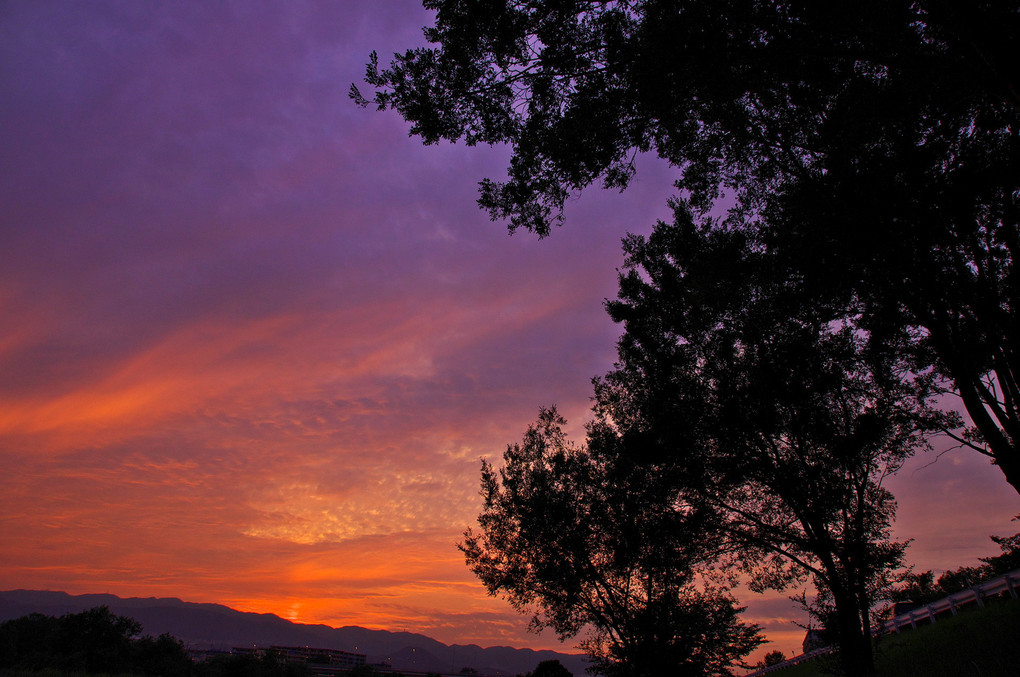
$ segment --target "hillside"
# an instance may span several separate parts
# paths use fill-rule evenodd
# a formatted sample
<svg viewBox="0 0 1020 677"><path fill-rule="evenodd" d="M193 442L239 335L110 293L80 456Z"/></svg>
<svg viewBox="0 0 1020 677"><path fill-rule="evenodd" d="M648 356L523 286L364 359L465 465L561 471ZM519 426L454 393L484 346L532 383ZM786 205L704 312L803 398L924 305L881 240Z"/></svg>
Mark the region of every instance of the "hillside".
<svg viewBox="0 0 1020 677"><path fill-rule="evenodd" d="M62 592L14 590L0 592L0 621L35 613L57 616L101 605L107 605L113 613L134 618L142 624L144 633L155 635L169 633L191 647L227 649L251 644L305 646L341 649L366 654L369 662L388 661L395 669L440 672L458 672L461 668L471 667L486 675L510 676L532 671L540 661L558 659L577 677L583 676L586 663L582 655L504 647L480 647L476 645L446 645L421 634L372 630L355 626L335 627L294 623L274 615L241 612L222 605L190 603L174 598L121 598L110 594L70 595Z"/></svg>
<svg viewBox="0 0 1020 677"><path fill-rule="evenodd" d="M983 609L970 609L963 611L957 616L940 620L933 625L921 625L915 630L905 630L899 634L882 637L876 645L876 666L879 677L957 677L969 675L979 675L983 677L1014 677L1020 664L1020 643L1016 640L1020 632L1020 602L1010 600L993 602ZM825 660L797 665L770 673L767 677L826 677L832 673Z"/></svg>

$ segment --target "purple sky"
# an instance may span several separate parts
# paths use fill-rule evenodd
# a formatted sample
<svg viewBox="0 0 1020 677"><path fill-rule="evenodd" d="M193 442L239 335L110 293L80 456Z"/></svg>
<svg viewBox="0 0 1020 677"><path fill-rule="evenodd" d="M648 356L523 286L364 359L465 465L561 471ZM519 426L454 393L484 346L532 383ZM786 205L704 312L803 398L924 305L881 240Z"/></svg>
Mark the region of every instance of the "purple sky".
<svg viewBox="0 0 1020 677"><path fill-rule="evenodd" d="M541 405L557 404L577 433L586 417L591 378L611 367L618 328L606 318L601 302L615 294L620 238L666 217L671 173L652 158L641 160L637 180L625 194L592 191L569 205L567 226L541 242L526 232L512 237L475 207L477 181L503 176L506 150L445 145L422 147L397 114L361 110L346 97L373 49L386 56L420 41L428 16L415 1L151 3L123 2L16 2L0 4L0 463L0 589L34 588L213 601L299 620L427 632L441 641L550 647L556 638L526 634L526 619L483 592L454 546L479 509L479 458L495 458L531 423ZM926 468L932 457L917 459L892 483L901 505L898 533L915 540L909 556L921 569L954 567L995 551L988 535L1015 533L1020 502L995 469L975 455L957 451ZM742 599L787 654L800 639L788 601L742 593Z"/></svg>

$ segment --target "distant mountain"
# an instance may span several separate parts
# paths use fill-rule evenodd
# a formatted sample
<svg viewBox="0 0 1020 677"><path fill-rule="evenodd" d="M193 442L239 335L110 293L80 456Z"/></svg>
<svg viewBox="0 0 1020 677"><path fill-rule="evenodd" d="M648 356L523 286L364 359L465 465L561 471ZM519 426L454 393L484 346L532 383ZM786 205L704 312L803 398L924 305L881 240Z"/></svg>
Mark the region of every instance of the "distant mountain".
<svg viewBox="0 0 1020 677"><path fill-rule="evenodd" d="M577 677L584 677L587 663L583 655L502 647L483 648L476 645L446 645L421 634L372 630L354 626L335 628L324 625L309 625L290 622L275 615L241 612L222 605L190 603L174 598L122 598L107 594L71 595L62 592L15 590L0 592L0 621L35 613L58 616L104 605L117 615L129 616L141 623L146 634L156 635L169 633L191 647L222 649L255 644L266 645L308 646L346 650L365 654L369 663L388 662L397 670L449 673L456 673L465 667L473 668L483 675L510 677L532 671L540 661L557 659Z"/></svg>

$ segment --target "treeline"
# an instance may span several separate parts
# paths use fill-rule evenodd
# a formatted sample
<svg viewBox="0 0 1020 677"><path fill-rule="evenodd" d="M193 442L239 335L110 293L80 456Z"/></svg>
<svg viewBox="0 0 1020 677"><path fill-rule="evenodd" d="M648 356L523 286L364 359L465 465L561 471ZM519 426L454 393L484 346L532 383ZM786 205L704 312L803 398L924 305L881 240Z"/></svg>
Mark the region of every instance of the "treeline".
<svg viewBox="0 0 1020 677"><path fill-rule="evenodd" d="M932 571L928 570L920 573L908 573L903 583L892 596L892 601L901 602L913 602L924 605L961 591L981 582L1020 568L1020 533L1007 537L990 537L1001 549L1000 555L979 558L984 564L977 566L964 566L945 572L936 580Z"/></svg>
<svg viewBox="0 0 1020 677"><path fill-rule="evenodd" d="M262 657L226 655L200 662L193 661L180 641L167 633L157 636L141 635L142 625L132 618L115 615L104 605L81 612L54 617L36 613L0 623L0 675L16 675L33 673L95 675L151 675L161 677L300 677L311 674L306 665L283 662L270 654Z"/></svg>

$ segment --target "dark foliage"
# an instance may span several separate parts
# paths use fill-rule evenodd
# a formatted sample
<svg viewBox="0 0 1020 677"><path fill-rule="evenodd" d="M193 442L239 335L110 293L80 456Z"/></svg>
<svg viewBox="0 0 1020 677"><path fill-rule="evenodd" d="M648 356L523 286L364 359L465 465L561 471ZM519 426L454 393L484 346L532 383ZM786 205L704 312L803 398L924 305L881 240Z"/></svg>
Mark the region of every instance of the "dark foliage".
<svg viewBox="0 0 1020 677"><path fill-rule="evenodd" d="M926 447L925 435L949 424L948 418L927 406L933 389L929 378L913 375L898 353L849 320L836 322L815 308L801 287L756 274L773 262L767 247L754 239L755 232L695 222L689 209L677 204L674 224L659 223L650 238L632 237L626 241L627 263L621 278L619 299L609 304L611 316L625 324L617 369L597 382L597 409L628 439L641 440L645 464L663 463L671 480L714 507L730 543L738 547L755 589L780 588L808 574L835 617L833 625L849 673L872 672L869 632L872 604L883 597L892 571L899 566L904 546L889 539L895 504L882 482L916 449ZM735 260L736 272L719 264Z"/></svg>
<svg viewBox="0 0 1020 677"><path fill-rule="evenodd" d="M112 614L106 606L100 606L78 613L67 614L58 618L35 614L4 622L0 626L0 668L31 671L52 670L72 673L107 674L129 673L167 677L190 675L191 662L180 642L168 635L157 637L138 637L142 627L132 619Z"/></svg>
<svg viewBox="0 0 1020 677"><path fill-rule="evenodd" d="M1006 537L991 536L991 540L999 546L1001 551L999 555L982 558L988 573L986 577L1000 575L1020 568L1020 532L1012 536Z"/></svg>
<svg viewBox="0 0 1020 677"><path fill-rule="evenodd" d="M929 570L921 573L908 572L891 595L891 602L911 602L919 604L928 604L946 596L946 592L940 586L935 583L933 572Z"/></svg>
<svg viewBox="0 0 1020 677"><path fill-rule="evenodd" d="M157 637L145 636L135 640L132 653L134 667L131 671L146 675L156 675L160 677L186 677L192 673L192 662L183 647L180 641L168 634L164 633Z"/></svg>
<svg viewBox="0 0 1020 677"><path fill-rule="evenodd" d="M984 564L980 566L964 566L943 573L936 582L932 571L907 574L891 596L892 601L907 601L922 604L927 604L984 581L1020 569L1020 533L1007 537L992 536L991 540L999 546L1001 551L999 555L979 558Z"/></svg>
<svg viewBox="0 0 1020 677"><path fill-rule="evenodd" d="M758 627L739 622L740 609L728 594L722 580L711 576L727 548L714 525L715 511L690 499L665 477L633 462L612 429L597 422L590 425L587 446L577 448L568 442L562 430L564 420L553 410L544 410L520 443L508 447L501 470L483 464L482 493L486 504L479 518L480 532L469 530L461 547L469 564L492 594L503 594L516 609L534 614L533 626L553 628L564 639L590 628L582 647L593 659L594 669L602 674L628 676L728 674L728 668L761 643Z"/></svg>
<svg viewBox="0 0 1020 677"><path fill-rule="evenodd" d="M106 606L100 606L82 612L56 617L34 614L0 623L0 671L25 672L56 672L62 674L101 675L125 675L165 677L304 677L311 673L306 665L285 662L270 652L260 656L236 655L218 656L206 662L193 663L180 641L165 633L159 637L139 636L142 627L133 619L112 614Z"/></svg>
<svg viewBox="0 0 1020 677"><path fill-rule="evenodd" d="M553 660L541 661L532 672L525 675L522 677L573 677L573 674L557 660Z"/></svg>

